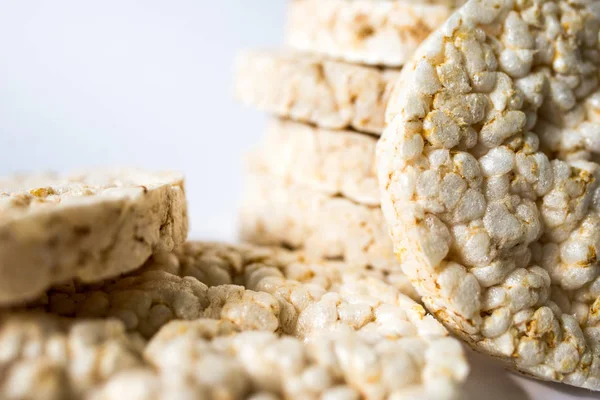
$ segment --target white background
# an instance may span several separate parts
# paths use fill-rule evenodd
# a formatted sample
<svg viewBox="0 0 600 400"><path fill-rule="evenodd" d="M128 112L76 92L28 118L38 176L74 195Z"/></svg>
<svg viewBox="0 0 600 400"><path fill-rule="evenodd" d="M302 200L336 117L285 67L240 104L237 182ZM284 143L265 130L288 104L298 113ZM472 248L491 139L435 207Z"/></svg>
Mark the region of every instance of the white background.
<svg viewBox="0 0 600 400"><path fill-rule="evenodd" d="M0 172L52 169L62 171L88 166L117 165L180 170L186 174L193 235L198 238L234 240L235 212L240 196L242 157L260 139L264 116L257 112L234 104L232 97L232 66L236 50L245 47L275 47L282 41L285 4L284 0L0 0ZM552 384L541 384L510 374L481 356L473 355L474 367L468 387L473 399L594 399L589 392Z"/></svg>
<svg viewBox="0 0 600 400"><path fill-rule="evenodd" d="M232 67L236 49L258 46L273 47L281 42L285 2L277 0L96 0L0 0L0 172L47 169L62 171L85 166L119 165L177 169L185 172L192 219L192 230L197 235L219 239L230 237L234 233L235 208L239 201L241 157L260 138L263 122L262 114L235 104L232 99Z"/></svg>

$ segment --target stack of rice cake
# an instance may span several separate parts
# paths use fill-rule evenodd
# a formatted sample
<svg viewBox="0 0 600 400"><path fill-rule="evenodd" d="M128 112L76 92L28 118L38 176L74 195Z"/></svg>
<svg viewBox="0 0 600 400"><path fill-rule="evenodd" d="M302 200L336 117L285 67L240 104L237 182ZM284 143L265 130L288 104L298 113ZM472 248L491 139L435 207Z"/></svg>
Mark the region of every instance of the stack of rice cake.
<svg viewBox="0 0 600 400"><path fill-rule="evenodd" d="M188 226L183 180L179 174L130 171L95 171L65 177L48 175L16 177L0 181L0 276L0 399L164 399L183 398L274 399L283 398L366 399L399 398L448 399L460 398L468 369L460 343L418 304L405 294L413 290L402 274L354 268L337 261L308 262L302 253L279 249L186 241Z"/></svg>
<svg viewBox="0 0 600 400"><path fill-rule="evenodd" d="M236 95L240 101L272 114L264 140L247 161L247 177L240 219L241 237L248 242L265 245L282 245L294 249L303 249L309 259L341 259L349 265L384 270L398 270L398 265L381 210L375 168L375 145L384 128L384 115L389 96L403 64L421 42L452 13L455 4L439 1L421 2L361 0L299 0L290 2L287 26L285 51L247 51L239 55L236 73Z"/></svg>

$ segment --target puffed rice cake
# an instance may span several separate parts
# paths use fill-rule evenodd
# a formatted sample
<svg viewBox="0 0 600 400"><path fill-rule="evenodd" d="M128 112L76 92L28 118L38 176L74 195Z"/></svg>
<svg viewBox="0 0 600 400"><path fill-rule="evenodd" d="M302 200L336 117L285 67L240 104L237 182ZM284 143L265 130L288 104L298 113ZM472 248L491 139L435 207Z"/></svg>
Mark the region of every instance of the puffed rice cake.
<svg viewBox="0 0 600 400"><path fill-rule="evenodd" d="M186 203L182 176L176 173L152 173L139 170L107 170L86 172L77 175L61 176L51 174L17 176L0 180L0 305L30 300L38 296L51 285L73 278L88 282L97 281L139 268L154 251L169 251L186 240L188 224Z"/></svg>
<svg viewBox="0 0 600 400"><path fill-rule="evenodd" d="M341 195L353 201L370 206L380 205L375 158L376 138L371 136L350 131L341 131L329 130L287 120L273 119L268 122L265 136L259 148L248 156L247 169L252 173L276 177L291 184L303 186L332 196Z"/></svg>
<svg viewBox="0 0 600 400"><path fill-rule="evenodd" d="M145 355L154 368L127 371L117 375L92 397L93 400L109 400L126 397L143 400L175 398L277 399L281 398L326 399L403 399L438 400L463 398L462 385L468 370L461 347L455 339L442 336L415 336L409 334L398 340L382 339L374 341L346 328L321 334L305 342L289 336L278 336L270 332L249 332L233 333L213 321L173 321L157 334L146 349Z"/></svg>
<svg viewBox="0 0 600 400"><path fill-rule="evenodd" d="M386 224L380 208L356 203L340 196L333 196L298 185L290 184L276 177L254 174L247 174L239 221L241 240L260 245L280 245L296 249L303 249L309 259L317 260L322 258L340 259L352 266L369 267L384 270L399 270L399 264L394 257L393 246L387 232Z"/></svg>
<svg viewBox="0 0 600 400"><path fill-rule="evenodd" d="M185 396L208 398L272 398L304 396L308 398L355 398L378 399L385 396L426 399L459 399L469 369L459 342L449 337L446 329L405 294L402 275L350 268L337 261L308 262L301 253L279 249L197 242L189 242L175 251L154 255L141 270L105 283L86 286L64 285L53 290L35 305L35 311L4 311L0 319L0 398L15 399L44 396L49 399L66 398L116 399L163 399ZM168 309L172 310L171 318L155 318L156 336L140 328ZM188 289L192 280L205 289L193 291L200 302L193 300ZM195 306L201 311L194 315L177 314L177 310L185 309L192 314ZM151 340L144 350L139 333ZM49 314L33 314L44 306ZM111 316L124 321L99 319ZM60 319L61 313L73 317ZM138 319L138 327L129 323Z"/></svg>
<svg viewBox="0 0 600 400"><path fill-rule="evenodd" d="M83 285L73 282L54 287L27 308L72 318L116 318L121 320L128 331L137 333L146 338L151 338L160 328L173 319L186 320L209 318L225 321L240 330L260 330L305 336L312 330L311 325L301 322L309 320L314 307L320 308L319 301L328 291L343 292L358 282L373 282L379 280L391 290L406 296L416 296L411 284L401 272L380 272L348 267L343 262L306 260L303 254L276 248L261 248L243 245L235 246L213 243L189 242L174 252L156 254L140 269L122 277L91 285ZM342 316L330 322L350 323ZM304 312L307 307L314 303L313 307ZM362 326L358 321L353 326Z"/></svg>
<svg viewBox="0 0 600 400"><path fill-rule="evenodd" d="M304 122L331 129L350 129L380 135L383 130L385 109L390 92L399 73L397 69L381 69L328 60L318 56L303 53L264 51L245 51L239 55L236 63L235 86L235 97L242 102L278 116Z"/></svg>
<svg viewBox="0 0 600 400"><path fill-rule="evenodd" d="M468 369L462 348L435 319L425 313L423 307L407 297L395 282L394 274L383 274L362 269L350 270L337 262L309 263L299 254L280 249L191 242L175 253L161 256L149 269L199 277L207 282L233 287L228 281L245 285L245 290L272 296L276 303L269 308L279 319L281 328L274 331L269 324L244 327L223 313L190 321L171 321L152 338L144 353L148 367L126 371L114 377L91 398L112 399L124 394L137 399L171 398L176 395L234 398L341 398L379 399L388 396L404 398L434 399L459 398ZM255 304L252 299L243 299L241 309L255 310ZM252 311L245 314L260 322L268 319ZM231 302L229 295L236 293L230 288L222 302Z"/></svg>
<svg viewBox="0 0 600 400"><path fill-rule="evenodd" d="M600 267L597 255L600 249L599 164L582 161L565 161L589 156L599 138L598 112L590 110L590 103L598 105L600 2L591 0L516 2L505 0L470 0L421 46L401 75L387 110L389 123L378 146L378 169L383 208L402 267L420 293L427 308L452 331L477 350L495 356L522 373L545 380L556 381L600 391Z"/></svg>
<svg viewBox="0 0 600 400"><path fill-rule="evenodd" d="M365 0L296 0L290 2L286 32L286 44L294 49L323 55L348 62L393 67L400 67L405 63L423 40L450 16L457 1L387 1Z"/></svg>
<svg viewBox="0 0 600 400"><path fill-rule="evenodd" d="M122 323L115 320L74 320L62 318L47 314L27 312L4 312L0 313L0 397L4 400L20 400L24 399L57 400L84 398L114 375L122 371L144 366L142 355L144 344L140 338L127 334Z"/></svg>

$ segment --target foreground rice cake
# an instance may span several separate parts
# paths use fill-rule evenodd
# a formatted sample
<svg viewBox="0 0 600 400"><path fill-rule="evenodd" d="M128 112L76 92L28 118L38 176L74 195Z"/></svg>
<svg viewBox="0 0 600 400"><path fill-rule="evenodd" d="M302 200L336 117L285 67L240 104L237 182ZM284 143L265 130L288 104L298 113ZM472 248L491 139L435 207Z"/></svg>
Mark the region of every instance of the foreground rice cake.
<svg viewBox="0 0 600 400"><path fill-rule="evenodd" d="M334 196L338 194L358 203L373 206L379 205L379 191L376 174L375 159L376 137L349 131L337 131L318 128L308 125L285 120L272 119L268 122L266 135L259 149L251 154L247 163L248 169L253 173L276 177L291 184L305 187Z"/></svg>
<svg viewBox="0 0 600 400"><path fill-rule="evenodd" d="M402 272L386 273L352 268L341 262L325 261L308 262L302 254L275 248L261 248L249 246L231 246L213 243L189 242L173 253L164 253L153 256L143 268L120 278L108 280L99 284L85 285L74 283L55 287L29 307L66 317L87 318L117 318L123 322L128 331L150 338L164 325L173 319L188 320L210 318L226 321L239 330L258 330L290 334L305 337L313 328L309 322L314 308L329 307L317 304L328 291L344 292L358 283L379 282L392 292L391 299L398 295L415 297L415 292ZM341 310L345 307L341 301L326 304L335 305L329 314L331 326L348 322ZM367 318L351 324L357 328L376 319Z"/></svg>
<svg viewBox="0 0 600 400"><path fill-rule="evenodd" d="M395 69L384 70L327 60L313 55L290 52L270 52L246 51L238 56L236 67L235 95L238 100L278 116L304 122L331 129L352 129L379 135L383 131L385 109L389 95L399 71Z"/></svg>
<svg viewBox="0 0 600 400"><path fill-rule="evenodd" d="M286 36L286 43L294 49L320 54L354 63L400 67L407 61L420 43L449 17L453 10L455 1L385 1L363 0L295 0L290 3Z"/></svg>
<svg viewBox="0 0 600 400"><path fill-rule="evenodd" d="M178 396L213 398L299 397L318 398L322 395L347 398L379 399L391 395L405 398L450 399L460 398L468 367L460 344L420 305L405 295L401 275L351 268L340 262L309 262L299 253L282 249L195 242L189 242L174 252L157 254L140 270L121 278L88 287L69 285L55 289L47 295L46 308L52 314L27 314L23 311L3 311L0 327L0 342L4 356L0 358L0 397L10 399L38 397L109 399L125 398L148 399L174 398ZM156 335L139 329L150 322L159 330ZM144 349L139 333L151 340ZM55 316L64 312L77 317L68 319ZM99 319L107 316L119 318L124 322ZM171 318L157 318L168 314L164 310L172 310ZM41 299L36 307L44 307ZM138 326L129 325L137 319ZM180 279L173 288L174 279Z"/></svg>
<svg viewBox="0 0 600 400"><path fill-rule="evenodd" d="M331 258L339 258L350 265L362 267L367 266L385 270L392 270L400 268L393 254L393 247L387 233L386 224L379 206L370 206L359 204L345 198L315 191L305 187L287 183L271 176L249 175L246 181L246 186L240 218L241 238L252 243L267 245L284 245L296 249L303 249L310 259Z"/></svg>
<svg viewBox="0 0 600 400"><path fill-rule="evenodd" d="M95 400L111 400L125 397L138 399L185 398L276 399L280 398L335 399L369 399L394 398L444 400L463 398L462 385L468 369L460 346L455 339L431 336L424 338L410 335L398 340L382 339L373 341L347 328L317 336L306 342L287 336L281 337L269 332L249 332L233 333L215 321L200 320L172 323L163 328L146 349L145 356L153 368L131 370L117 375L91 398Z"/></svg>
<svg viewBox="0 0 600 400"><path fill-rule="evenodd" d="M424 43L404 70L388 108L390 122L377 149L383 209L404 271L411 279L431 312L455 333L479 351L493 355L521 373L600 391L600 263L599 164L581 161L565 162L596 151L600 129L596 112L589 105L597 104L600 57L598 1L581 1L576 4L562 0L519 3L501 0L471 0Z"/></svg>
<svg viewBox="0 0 600 400"><path fill-rule="evenodd" d="M7 400L34 399L54 400L84 398L118 372L145 365L142 359L143 341L133 335L126 334L123 324L115 320L76 320L61 318L48 314L25 312L3 312L0 316L0 348L2 352L0 359L0 398Z"/></svg>
<svg viewBox="0 0 600 400"><path fill-rule="evenodd" d="M130 271L142 265L153 252L170 250L183 243L187 235L188 220L182 176L174 173L152 173L136 170L90 172L69 176L50 175L20 176L0 180L0 305L30 300L38 296L51 285L75 278L89 283Z"/></svg>
<svg viewBox="0 0 600 400"><path fill-rule="evenodd" d="M149 269L182 275L189 274L219 285L209 288L220 290L227 295L211 302L225 310L228 304L238 303L237 312L217 313L190 321L172 321L162 328L151 340L144 354L148 367L129 370L116 376L94 394L94 399L113 399L126 394L140 399L170 398L177 395L235 398L279 398L320 398L324 396L377 399L396 395L406 398L445 399L459 398L468 369L461 347L433 317L427 315L422 307L405 295L395 281L394 275L350 268L339 262L309 263L299 254L280 249L222 245L196 242L186 244L180 251L156 260ZM256 301L239 295L239 290L263 295L262 304L271 304L257 313ZM255 320L256 324L240 324L234 316ZM273 318L280 325L267 323ZM238 287L225 282L238 282Z"/></svg>

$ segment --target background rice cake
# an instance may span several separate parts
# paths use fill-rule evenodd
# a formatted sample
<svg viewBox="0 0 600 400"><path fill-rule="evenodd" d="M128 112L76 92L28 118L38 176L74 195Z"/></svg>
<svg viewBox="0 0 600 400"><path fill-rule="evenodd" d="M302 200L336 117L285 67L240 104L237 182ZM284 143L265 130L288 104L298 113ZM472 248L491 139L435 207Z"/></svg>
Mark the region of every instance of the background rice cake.
<svg viewBox="0 0 600 400"><path fill-rule="evenodd" d="M251 173L273 176L291 184L302 186L334 196L338 194L358 203L376 207L379 203L379 190L376 174L375 159L376 137L349 131L337 131L319 128L286 120L271 119L268 124L266 134L259 148L250 155L247 162L247 168Z"/></svg>
<svg viewBox="0 0 600 400"><path fill-rule="evenodd" d="M450 16L454 8L454 2L343 0L297 0L290 3L287 22L286 43L294 49L311 52L350 62L393 67L400 67L407 61L420 43Z"/></svg>
<svg viewBox="0 0 600 400"><path fill-rule="evenodd" d="M239 55L236 64L235 96L240 101L281 117L304 122L331 129L352 129L379 135L383 131L385 108L393 83L398 76L398 69L381 70L373 67L366 67L328 60L317 56L304 53L286 52L246 51Z"/></svg>
<svg viewBox="0 0 600 400"><path fill-rule="evenodd" d="M246 187L240 217L241 238L252 243L267 245L284 245L296 249L303 249L309 259L338 258L352 266L370 267L386 270L394 270L399 268L399 263L395 258L383 215L379 208L359 204L342 197L324 194L305 187L288 184L274 177L254 175L249 175L246 180Z"/></svg>

